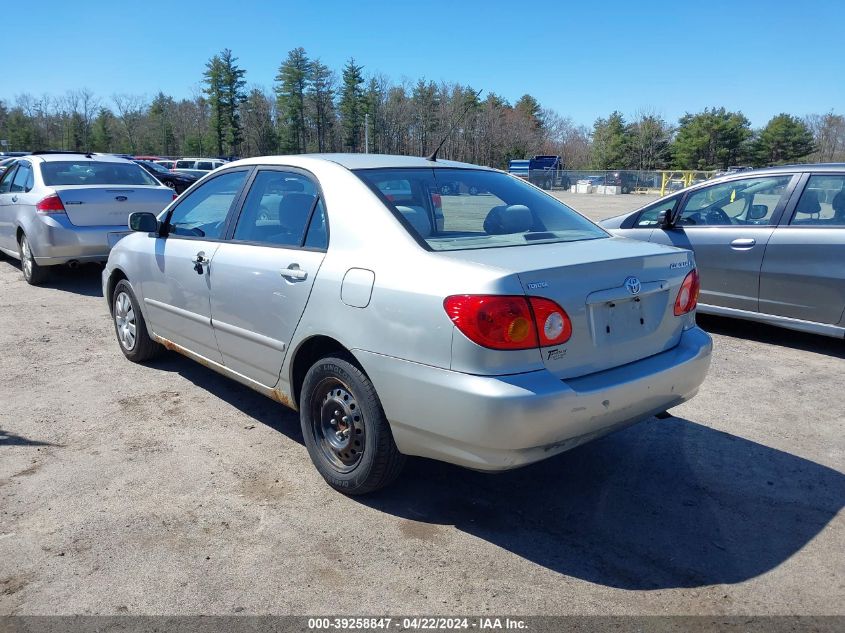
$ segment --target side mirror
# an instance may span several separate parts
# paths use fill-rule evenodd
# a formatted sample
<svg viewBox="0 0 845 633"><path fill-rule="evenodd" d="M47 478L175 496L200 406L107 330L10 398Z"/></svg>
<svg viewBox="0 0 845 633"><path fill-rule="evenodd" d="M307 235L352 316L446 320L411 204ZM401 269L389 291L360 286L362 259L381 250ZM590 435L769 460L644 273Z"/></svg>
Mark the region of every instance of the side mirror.
<svg viewBox="0 0 845 633"><path fill-rule="evenodd" d="M668 229L673 228L671 209L666 209L658 213L657 220L658 226L662 229Z"/></svg>
<svg viewBox="0 0 845 633"><path fill-rule="evenodd" d="M764 219L768 214L768 206L761 204L752 204L749 209L748 214L748 219L753 220L757 220Z"/></svg>
<svg viewBox="0 0 845 633"><path fill-rule="evenodd" d="M159 223L156 216L154 214L147 212L134 212L129 215L128 226L133 231L149 233L158 232L159 227Z"/></svg>

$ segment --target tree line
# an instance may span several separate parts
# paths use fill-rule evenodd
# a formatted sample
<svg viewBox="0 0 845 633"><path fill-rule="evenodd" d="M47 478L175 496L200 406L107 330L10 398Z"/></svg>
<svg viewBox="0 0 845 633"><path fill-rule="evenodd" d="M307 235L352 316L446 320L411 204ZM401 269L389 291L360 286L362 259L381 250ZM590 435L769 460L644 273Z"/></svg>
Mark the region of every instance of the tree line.
<svg viewBox="0 0 845 633"><path fill-rule="evenodd" d="M653 111L639 111L627 118L619 111L597 119L591 128L574 124L570 118L543 106L528 93L512 103L492 91L482 93L467 85L422 79L397 83L378 73L365 73L365 68L350 57L339 74L301 48L292 49L280 64L271 89L247 84L247 74L229 48L208 59L200 86L190 98L176 99L161 92L152 97L118 92L105 99L86 89L70 91L63 96L20 94L10 102L0 100L0 138L8 140L7 150L57 149L167 156L243 156L313 152L371 152L427 156L451 130L440 152L440 157L505 168L509 160L539 154L561 155L568 169L718 169L740 164L760 166L790 162L825 162L845 160L845 117L832 112L801 117L786 113L773 117L762 129L754 129L741 111L733 112L721 107L683 115L674 125Z"/></svg>

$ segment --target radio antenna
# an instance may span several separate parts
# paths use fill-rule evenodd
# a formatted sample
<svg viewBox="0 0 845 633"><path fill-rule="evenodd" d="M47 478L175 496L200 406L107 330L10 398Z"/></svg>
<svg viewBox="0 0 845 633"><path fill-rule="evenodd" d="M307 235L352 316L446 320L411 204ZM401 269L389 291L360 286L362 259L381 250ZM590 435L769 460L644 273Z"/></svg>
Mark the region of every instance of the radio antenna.
<svg viewBox="0 0 845 633"><path fill-rule="evenodd" d="M474 105L475 101L479 97L483 90L483 89L474 93L473 99L467 99L467 103L464 109L458 118L454 122L448 131L444 136L436 148L426 159L429 161L436 162L438 153L447 140L452 134L456 128L463 120L470 108Z"/></svg>

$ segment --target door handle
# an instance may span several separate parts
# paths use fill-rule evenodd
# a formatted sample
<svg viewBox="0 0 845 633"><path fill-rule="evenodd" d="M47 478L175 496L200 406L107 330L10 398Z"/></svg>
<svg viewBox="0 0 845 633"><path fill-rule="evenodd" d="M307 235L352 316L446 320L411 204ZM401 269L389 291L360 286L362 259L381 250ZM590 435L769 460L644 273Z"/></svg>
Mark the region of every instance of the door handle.
<svg viewBox="0 0 845 633"><path fill-rule="evenodd" d="M756 244L756 240L752 238L740 238L733 240L730 244L731 248L736 249L750 249Z"/></svg>
<svg viewBox="0 0 845 633"><path fill-rule="evenodd" d="M307 277L307 272L301 269L298 264L292 264L287 268L281 270L281 276L288 279L293 280L305 280Z"/></svg>
<svg viewBox="0 0 845 633"><path fill-rule="evenodd" d="M196 257L192 259L194 269L199 275L203 274L203 267L208 266L209 264L209 259L205 257L205 252L201 251L197 253Z"/></svg>

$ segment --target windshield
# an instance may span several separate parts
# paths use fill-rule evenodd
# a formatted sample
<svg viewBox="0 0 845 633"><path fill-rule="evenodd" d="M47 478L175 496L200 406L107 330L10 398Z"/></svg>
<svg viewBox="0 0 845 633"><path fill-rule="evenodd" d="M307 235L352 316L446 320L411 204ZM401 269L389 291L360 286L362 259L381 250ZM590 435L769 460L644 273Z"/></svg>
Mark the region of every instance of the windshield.
<svg viewBox="0 0 845 633"><path fill-rule="evenodd" d="M157 173L164 175L171 175L170 171L160 165L152 162L144 161L141 165Z"/></svg>
<svg viewBox="0 0 845 633"><path fill-rule="evenodd" d="M609 237L607 233L556 199L519 180L501 172L467 169L443 168L359 169L355 172L385 203L412 233L426 243L430 249L441 251L515 246L536 243L565 242Z"/></svg>
<svg viewBox="0 0 845 633"><path fill-rule="evenodd" d="M158 182L140 167L133 163L85 161L74 162L70 161L57 161L55 162L44 162L41 166L41 172L45 185L51 186L72 185L138 185L159 186Z"/></svg>

